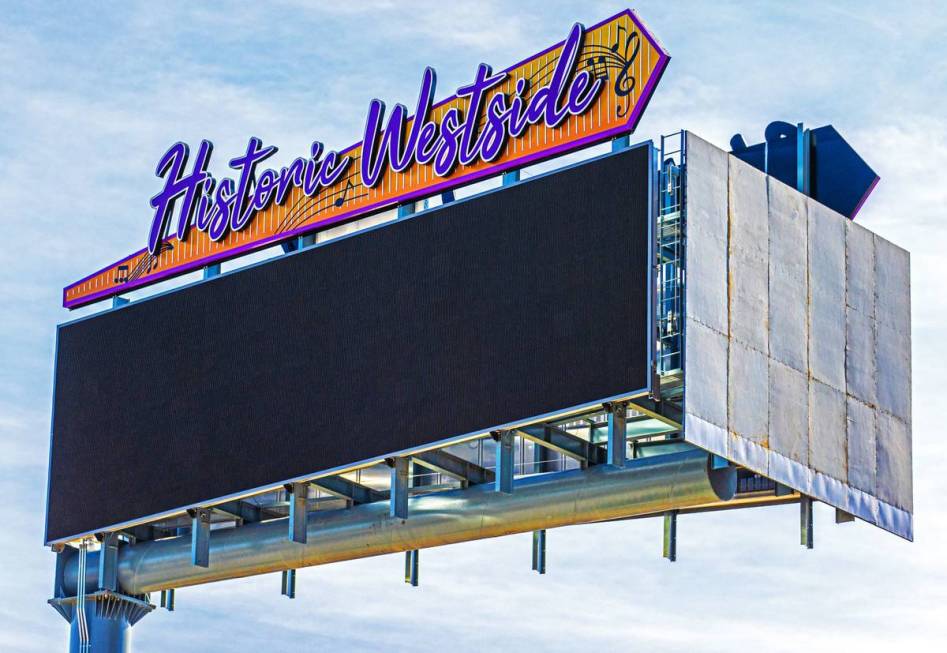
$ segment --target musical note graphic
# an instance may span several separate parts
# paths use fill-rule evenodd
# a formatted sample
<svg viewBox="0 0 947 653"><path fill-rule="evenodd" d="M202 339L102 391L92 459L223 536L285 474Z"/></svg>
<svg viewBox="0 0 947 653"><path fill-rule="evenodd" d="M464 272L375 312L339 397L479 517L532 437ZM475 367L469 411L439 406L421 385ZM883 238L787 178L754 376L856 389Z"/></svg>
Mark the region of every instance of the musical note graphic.
<svg viewBox="0 0 947 653"><path fill-rule="evenodd" d="M354 184L352 182L349 178L341 194L334 202L334 207L341 207L345 201L346 195L350 189L354 188Z"/></svg>
<svg viewBox="0 0 947 653"><path fill-rule="evenodd" d="M125 264L117 266L116 275L114 279L114 283L124 283L128 281L129 270L129 266Z"/></svg>
<svg viewBox="0 0 947 653"><path fill-rule="evenodd" d="M119 266L120 276L124 267L124 277L120 280L117 276L114 283L124 283L135 280L150 273L159 267L159 258L162 253L175 249L170 242L164 242L159 245L158 251L154 254L146 253L138 261L134 268L129 273L127 265Z"/></svg>

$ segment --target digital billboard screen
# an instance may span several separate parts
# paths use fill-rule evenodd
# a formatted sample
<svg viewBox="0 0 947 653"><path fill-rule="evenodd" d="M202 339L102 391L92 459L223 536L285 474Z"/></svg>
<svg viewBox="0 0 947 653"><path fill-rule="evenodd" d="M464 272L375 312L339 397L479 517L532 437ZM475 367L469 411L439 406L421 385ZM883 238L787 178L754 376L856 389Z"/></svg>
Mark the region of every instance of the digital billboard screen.
<svg viewBox="0 0 947 653"><path fill-rule="evenodd" d="M58 327L46 541L55 542L326 471L560 411L642 391L648 388L653 329L650 315L654 152L647 144L427 211Z"/></svg>

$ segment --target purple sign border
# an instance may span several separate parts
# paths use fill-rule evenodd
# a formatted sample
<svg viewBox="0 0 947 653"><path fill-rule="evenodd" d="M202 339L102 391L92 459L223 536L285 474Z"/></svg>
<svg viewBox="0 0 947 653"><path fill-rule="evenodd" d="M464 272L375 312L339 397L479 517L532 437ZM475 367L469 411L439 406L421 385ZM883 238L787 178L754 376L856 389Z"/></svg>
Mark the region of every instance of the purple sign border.
<svg viewBox="0 0 947 653"><path fill-rule="evenodd" d="M117 262L106 266L63 288L63 306L70 309L77 308L105 298L123 293L197 270L209 265L231 259L355 218L376 210L429 196L513 169L529 165L606 140L621 133L633 132L652 96L654 89L661 78L671 57L630 8L626 9L586 29L593 30L625 14L632 20L643 35L659 53L659 59L651 75L626 123L600 133L558 145L548 150L481 169L459 177L447 179L440 183L330 217L323 221L245 244L151 276L107 289L69 301L66 300L66 290L113 268ZM502 72L508 72L563 45L561 41L508 67ZM360 145L360 141L339 152L341 157ZM437 107L456 99L456 93L433 106ZM126 258L131 259L147 251L144 248Z"/></svg>

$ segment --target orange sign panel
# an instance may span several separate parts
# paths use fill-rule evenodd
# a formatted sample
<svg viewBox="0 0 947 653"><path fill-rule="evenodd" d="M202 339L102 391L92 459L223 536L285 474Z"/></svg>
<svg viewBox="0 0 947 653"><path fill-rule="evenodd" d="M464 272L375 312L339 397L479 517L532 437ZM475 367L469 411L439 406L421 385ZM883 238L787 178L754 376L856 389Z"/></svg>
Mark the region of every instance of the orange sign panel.
<svg viewBox="0 0 947 653"><path fill-rule="evenodd" d="M565 40L496 74L482 64L473 84L437 104L424 105L425 93L433 94L434 73L425 71L417 113L409 119L403 107L395 107L383 126L384 104L372 101L363 142L320 158L321 148L280 171L255 172L251 165L245 181L223 180L215 188L212 178L200 169L203 156L210 157L210 143L203 143L191 178L194 195L174 194L172 167L174 147L164 157L157 173L167 181L164 192L153 198L152 242L145 248L63 289L64 307L74 308L385 209L438 193L633 131L670 58L630 9L587 29L577 24ZM187 157L186 145L177 144L180 168ZM250 151L261 142L252 138Z"/></svg>

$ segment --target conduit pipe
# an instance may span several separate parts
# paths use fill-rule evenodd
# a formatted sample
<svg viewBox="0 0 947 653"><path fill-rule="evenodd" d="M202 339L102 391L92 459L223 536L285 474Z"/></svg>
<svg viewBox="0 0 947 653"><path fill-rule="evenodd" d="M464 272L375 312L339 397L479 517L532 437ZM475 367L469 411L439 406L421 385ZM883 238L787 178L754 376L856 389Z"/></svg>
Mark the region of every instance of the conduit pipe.
<svg viewBox="0 0 947 653"><path fill-rule="evenodd" d="M551 528L652 514L733 498L736 488L736 471L731 467L713 470L707 452L694 450L628 461L623 468L603 464L586 469L518 478L511 494L496 492L491 484L413 497L409 501L408 519L392 518L386 500L347 509L309 513L306 544L290 541L286 518L213 531L210 538L210 565L205 568L192 565L189 535L122 546L118 556L118 580L122 592L133 595L223 580ZM65 591L76 593L78 569L74 558L63 570ZM91 552L85 583L90 592L98 586L98 563Z"/></svg>

